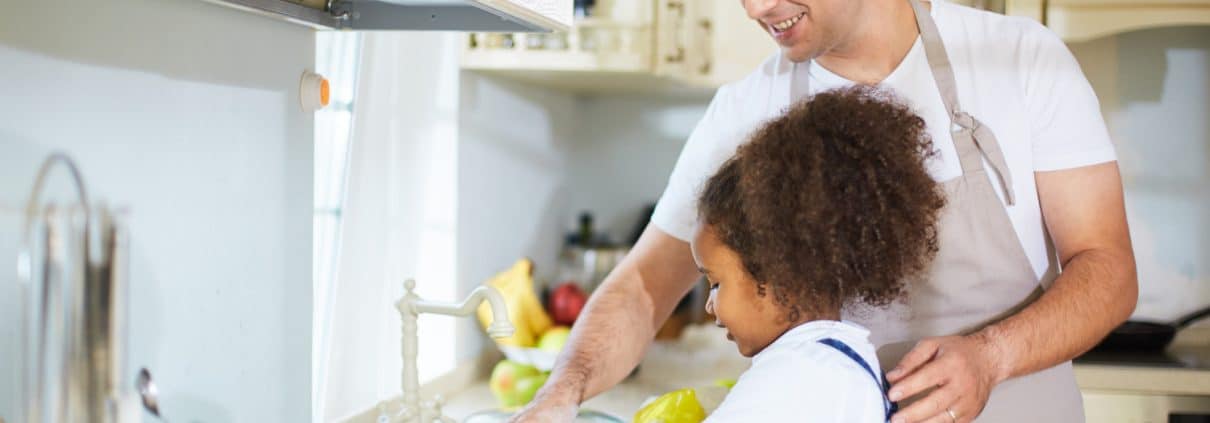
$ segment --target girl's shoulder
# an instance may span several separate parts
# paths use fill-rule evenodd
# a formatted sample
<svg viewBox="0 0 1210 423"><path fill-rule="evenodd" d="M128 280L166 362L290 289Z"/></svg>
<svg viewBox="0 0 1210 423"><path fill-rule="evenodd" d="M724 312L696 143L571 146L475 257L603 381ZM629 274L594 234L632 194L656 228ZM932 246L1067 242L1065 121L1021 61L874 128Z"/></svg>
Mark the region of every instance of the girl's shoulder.
<svg viewBox="0 0 1210 423"><path fill-rule="evenodd" d="M749 371L757 370L771 374L783 373L799 375L804 373L817 374L826 374L830 376L844 376L851 372L869 379L868 374L851 358L833 347L816 340L796 340L772 344L759 354L753 358L752 365ZM878 366L875 361L871 366ZM860 373L855 372L860 369Z"/></svg>
<svg viewBox="0 0 1210 423"><path fill-rule="evenodd" d="M881 393L868 374L853 365L847 357L822 344L817 347L804 343L793 348L782 347L764 351L754 359L751 367L741 375L722 404L713 413L707 422L792 421L821 421L850 422L883 421Z"/></svg>

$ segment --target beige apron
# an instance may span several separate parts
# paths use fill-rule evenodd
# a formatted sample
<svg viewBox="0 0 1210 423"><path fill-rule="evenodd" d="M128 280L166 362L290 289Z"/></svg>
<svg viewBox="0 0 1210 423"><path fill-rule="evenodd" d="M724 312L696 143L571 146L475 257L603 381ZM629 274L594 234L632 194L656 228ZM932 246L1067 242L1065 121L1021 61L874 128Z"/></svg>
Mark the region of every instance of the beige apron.
<svg viewBox="0 0 1210 423"><path fill-rule="evenodd" d="M917 0L909 0L914 8L922 41L935 82L951 117L952 137L962 168L962 175L943 183L947 203L939 222L940 249L925 279L910 285L903 301L885 309L861 310L845 314L845 318L869 327L883 370L891 369L920 338L967 334L1016 312L1034 300L1054 279L1053 271L1038 280L984 166L985 159L995 171L1009 205L1015 204L1011 175L997 141L991 130L961 109L952 68L935 22ZM1082 402L1070 361L1049 369L1006 381L995 388L978 422L996 422L1067 423L1084 421ZM791 78L792 98L802 98L808 93L807 78Z"/></svg>

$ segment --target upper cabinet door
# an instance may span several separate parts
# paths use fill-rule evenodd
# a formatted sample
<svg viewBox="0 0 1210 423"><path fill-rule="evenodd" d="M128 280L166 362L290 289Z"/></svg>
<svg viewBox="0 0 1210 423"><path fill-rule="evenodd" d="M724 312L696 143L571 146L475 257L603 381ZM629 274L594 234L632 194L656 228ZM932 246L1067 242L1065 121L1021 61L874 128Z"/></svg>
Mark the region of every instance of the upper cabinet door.
<svg viewBox="0 0 1210 423"><path fill-rule="evenodd" d="M716 87L742 78L753 71L768 57L778 50L770 35L747 15L740 2L733 0L657 0L657 39L656 72L661 75L680 80L691 85L705 87Z"/></svg>
<svg viewBox="0 0 1210 423"><path fill-rule="evenodd" d="M1027 16L1041 21L1067 41L1083 41L1129 31L1158 27L1192 25L1210 25L1210 0L1007 0L1005 12L1010 15Z"/></svg>
<svg viewBox="0 0 1210 423"><path fill-rule="evenodd" d="M598 0L590 16L579 18L568 32L552 34L471 34L462 58L463 69L515 79L577 93L594 94L616 94L621 93L666 96L709 97L718 86L741 78L755 70L765 58L778 50L772 39L760 26L748 18L740 2L735 0Z"/></svg>

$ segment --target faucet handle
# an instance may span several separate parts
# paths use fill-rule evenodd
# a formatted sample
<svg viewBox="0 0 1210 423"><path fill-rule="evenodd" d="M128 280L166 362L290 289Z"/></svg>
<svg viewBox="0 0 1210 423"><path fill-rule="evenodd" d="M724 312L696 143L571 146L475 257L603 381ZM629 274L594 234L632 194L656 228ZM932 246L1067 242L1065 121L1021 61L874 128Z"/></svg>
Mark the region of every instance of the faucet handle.
<svg viewBox="0 0 1210 423"><path fill-rule="evenodd" d="M377 409L379 414L376 420L377 423L390 423L391 419L389 409L389 402L385 400L377 403Z"/></svg>
<svg viewBox="0 0 1210 423"><path fill-rule="evenodd" d="M405 280L404 284L405 290L409 293L411 293L415 288L416 283L414 279L408 279Z"/></svg>
<svg viewBox="0 0 1210 423"><path fill-rule="evenodd" d="M423 407L429 412L432 417L433 421L445 421L446 416L444 416L442 411L445 401L444 397L441 395L437 395L431 400L424 402Z"/></svg>

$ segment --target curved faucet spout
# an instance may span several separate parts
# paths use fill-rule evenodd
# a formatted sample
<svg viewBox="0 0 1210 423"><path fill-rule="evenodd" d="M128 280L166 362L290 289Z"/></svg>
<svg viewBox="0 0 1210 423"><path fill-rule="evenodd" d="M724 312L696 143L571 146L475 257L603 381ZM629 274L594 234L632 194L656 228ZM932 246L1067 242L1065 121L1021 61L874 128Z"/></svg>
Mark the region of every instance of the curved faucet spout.
<svg viewBox="0 0 1210 423"><path fill-rule="evenodd" d="M416 282L409 279L404 282L406 293L394 304L401 317L403 366L401 371L402 397L402 412L393 420L409 423L431 422L439 418L443 422L451 421L441 415L441 399L422 406L419 394L420 389L417 365L417 320L420 313L430 313L454 316L466 316L475 312L484 300L489 303L493 316L493 321L487 330L492 337L504 337L512 335L515 329L510 322L506 305L502 296L496 289L488 286L481 286L473 290L465 300L457 304L434 302L421 299L414 293Z"/></svg>
<svg viewBox="0 0 1210 423"><path fill-rule="evenodd" d="M448 304L416 299L413 303L413 309L415 314L426 313L431 313L455 316L466 316L474 313L485 299L489 303L493 316L493 321L487 330L489 335L496 338L511 336L515 330L509 319L508 311L502 296L495 288L488 286L480 286L473 290L467 298L459 304Z"/></svg>

